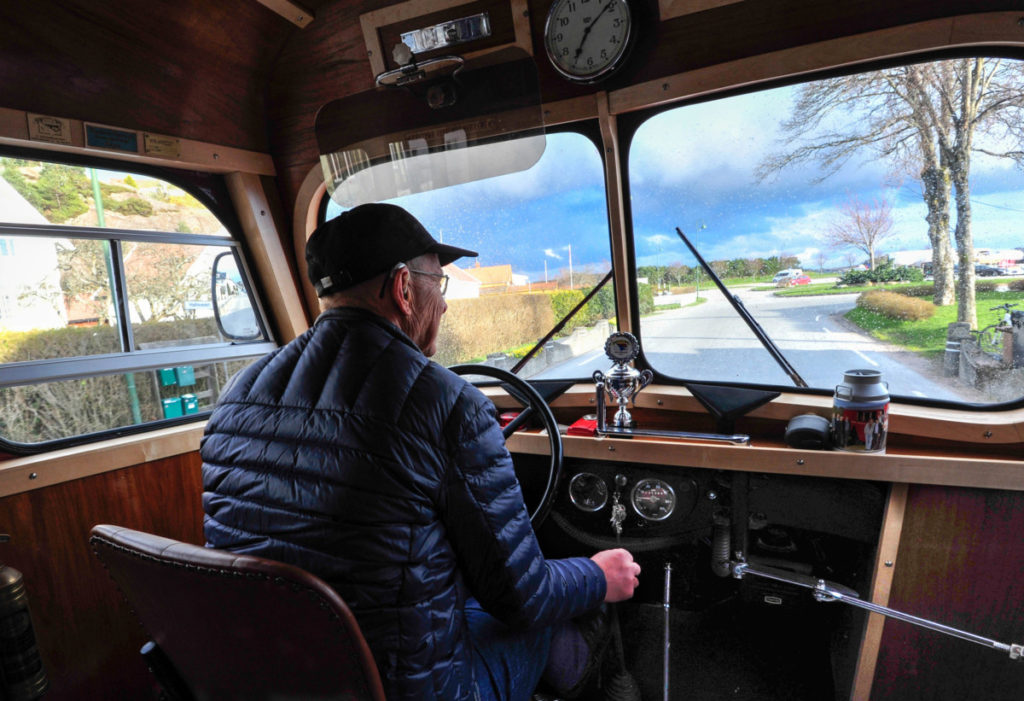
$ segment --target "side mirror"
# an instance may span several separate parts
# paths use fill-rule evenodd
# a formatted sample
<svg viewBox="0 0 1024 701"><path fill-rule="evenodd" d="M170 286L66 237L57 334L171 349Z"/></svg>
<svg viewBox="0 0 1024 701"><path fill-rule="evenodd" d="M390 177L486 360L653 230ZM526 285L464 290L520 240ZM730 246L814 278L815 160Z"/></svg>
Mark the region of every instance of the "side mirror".
<svg viewBox="0 0 1024 701"><path fill-rule="evenodd" d="M236 341L258 340L264 336L253 307L252 301L239 270L237 261L233 253L229 251L219 254L214 260L211 279L214 314L219 330L225 338Z"/></svg>

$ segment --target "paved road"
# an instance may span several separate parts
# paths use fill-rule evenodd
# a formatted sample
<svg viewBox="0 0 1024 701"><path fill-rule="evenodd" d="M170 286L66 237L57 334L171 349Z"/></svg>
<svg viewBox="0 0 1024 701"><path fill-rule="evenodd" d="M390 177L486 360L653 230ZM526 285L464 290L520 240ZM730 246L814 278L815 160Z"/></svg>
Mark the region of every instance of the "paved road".
<svg viewBox="0 0 1024 701"><path fill-rule="evenodd" d="M809 386L830 388L840 383L845 370L863 368L880 370L892 393L941 399L962 400L961 395L925 370L923 362L913 354L875 340L848 327L834 318L853 307L857 294L803 297L777 297L770 291L740 290L736 293ZM695 380L787 385L793 384L719 292L712 290L700 293L709 300L697 306L686 306L694 300L694 294L658 298L658 302L677 301L684 307L660 312L641 320L641 332L645 353L651 364L665 374ZM597 369L606 370L610 364L600 349L546 371L542 376L587 376Z"/></svg>

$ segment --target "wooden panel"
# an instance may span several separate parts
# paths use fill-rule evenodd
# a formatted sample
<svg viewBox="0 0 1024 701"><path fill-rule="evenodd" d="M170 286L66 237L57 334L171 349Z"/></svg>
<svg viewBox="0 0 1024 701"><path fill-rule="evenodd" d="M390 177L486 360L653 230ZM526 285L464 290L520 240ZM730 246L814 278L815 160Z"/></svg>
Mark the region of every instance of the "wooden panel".
<svg viewBox="0 0 1024 701"><path fill-rule="evenodd" d="M259 151L267 151L263 82L283 39L296 28L253 0L182 0L172 3L154 3L144 0L97 2L90 0L36 0L30 4L11 2L0 3L0 79L3 107L86 120Z"/></svg>
<svg viewBox="0 0 1024 701"><path fill-rule="evenodd" d="M22 457L8 456L0 453L0 497L38 489L142 463L194 452L198 449L205 425L204 421L126 436L89 444Z"/></svg>
<svg viewBox="0 0 1024 701"><path fill-rule="evenodd" d="M892 607L1006 643L1020 643L1024 637L1024 543L1024 493L911 486L890 602ZM872 695L872 699L899 701L981 699L988 701L1018 701L1024 697L1024 679L1020 661L1012 661L1003 653L893 620L886 622Z"/></svg>
<svg viewBox="0 0 1024 701"><path fill-rule="evenodd" d="M662 21L669 19L726 5L744 1L745 0L659 0L659 16Z"/></svg>
<svg viewBox="0 0 1024 701"><path fill-rule="evenodd" d="M110 699L154 699L152 679L137 651L146 638L111 579L88 545L88 532L95 523L114 523L201 545L202 541L200 460L196 452L11 496L0 500L0 514L4 515L2 530L11 534L11 542L2 546L2 561L23 573L38 640L50 683L46 701L106 701Z"/></svg>

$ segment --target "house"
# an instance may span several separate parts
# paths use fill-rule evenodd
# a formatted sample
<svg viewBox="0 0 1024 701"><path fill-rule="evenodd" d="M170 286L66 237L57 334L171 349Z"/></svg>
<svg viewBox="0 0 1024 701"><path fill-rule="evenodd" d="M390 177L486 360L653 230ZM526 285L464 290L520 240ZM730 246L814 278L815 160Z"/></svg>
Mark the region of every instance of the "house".
<svg viewBox="0 0 1024 701"><path fill-rule="evenodd" d="M466 271L480 282L480 295L493 294L506 292L516 284L515 277L512 272L511 264L506 264L491 266L481 266L478 261L474 267L470 268Z"/></svg>
<svg viewBox="0 0 1024 701"><path fill-rule="evenodd" d="M67 318L60 285L57 254L57 241L49 238L17 237L0 235L0 330L25 331L66 326ZM0 221L15 224L48 224L45 218L4 179L0 177Z"/></svg>
<svg viewBox="0 0 1024 701"><path fill-rule="evenodd" d="M443 267L443 272L449 276L448 288L446 294L446 298L450 300L454 299L475 298L480 296L481 290L481 281L462 268L460 268L452 263Z"/></svg>

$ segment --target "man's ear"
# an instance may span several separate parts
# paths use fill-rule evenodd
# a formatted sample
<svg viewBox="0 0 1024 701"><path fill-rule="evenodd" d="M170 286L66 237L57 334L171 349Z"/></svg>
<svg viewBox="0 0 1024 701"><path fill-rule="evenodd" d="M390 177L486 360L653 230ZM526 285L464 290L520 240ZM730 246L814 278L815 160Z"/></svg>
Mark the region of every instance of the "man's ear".
<svg viewBox="0 0 1024 701"><path fill-rule="evenodd" d="M404 316L410 316L413 311L410 299L409 287L411 283L411 276L407 267L401 267L394 275L391 284L391 295L396 305Z"/></svg>

